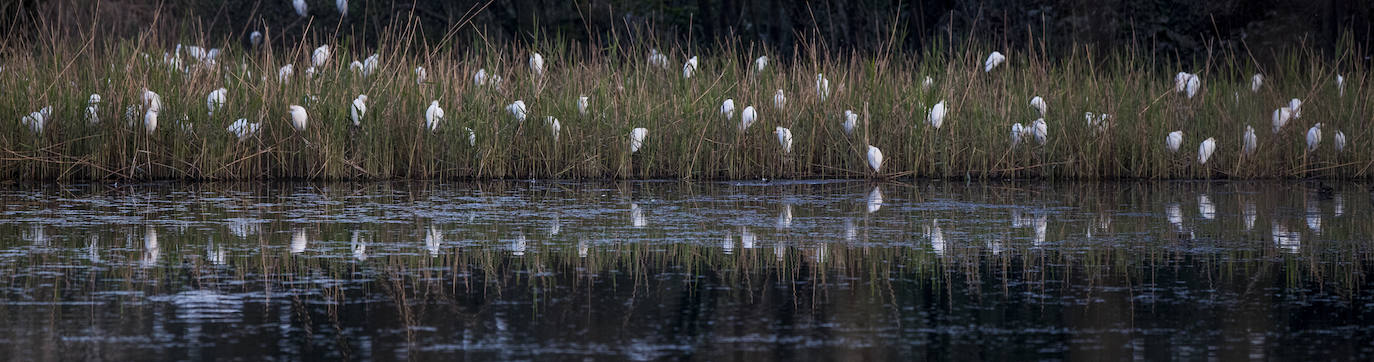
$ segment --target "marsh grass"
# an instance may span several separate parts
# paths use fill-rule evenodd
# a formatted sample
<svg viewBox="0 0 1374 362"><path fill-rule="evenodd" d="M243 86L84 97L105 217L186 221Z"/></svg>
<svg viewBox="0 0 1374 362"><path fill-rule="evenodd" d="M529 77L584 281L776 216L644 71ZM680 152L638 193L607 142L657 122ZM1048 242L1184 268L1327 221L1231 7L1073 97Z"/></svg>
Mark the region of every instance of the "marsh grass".
<svg viewBox="0 0 1374 362"><path fill-rule="evenodd" d="M1042 45L1008 53L1008 63L984 73L981 62L995 48L985 43L937 44L920 53L848 54L826 52L823 44L810 44L783 63L783 57L726 41L714 49L691 50L644 41L616 41L599 48L545 36L529 44L495 44L450 36L429 48L401 26L385 35L376 49L357 49L336 33L313 36L324 41L246 49L226 40L208 43L194 35L173 40L156 33L102 43L78 39L23 45L2 61L0 111L10 119L0 124L0 177L11 180L156 179L281 179L650 178L713 179L879 177L1112 179L1116 178L1367 178L1374 156L1370 151L1368 71L1349 49L1332 58L1301 45L1264 68L1244 54L1214 54L1189 70L1163 55L1139 53L1129 46L1105 55L1076 49L1060 57L1046 56ZM1013 121L1028 125L1039 116L1027 101L1038 94L1048 102L1049 142L1043 146L1029 140L1012 149L1009 131ZM216 67L205 67L184 55L180 69L163 61L164 45L178 42L225 49ZM143 87L162 95L164 108L158 130L146 136L140 111L127 123L126 107L138 105ZM1303 100L1302 115L1276 134L1270 133L1270 114L1292 97ZM1173 91L1173 73L1184 70L1201 75L1202 91L1191 99ZM18 118L47 105L55 109L43 134L32 133ZM241 142L224 129L238 117L263 124L259 134ZM437 99L449 114L435 133L423 128L425 107ZM361 93L370 96L366 118L357 129L348 120L349 102ZM348 63L376 53L382 59L377 73L367 77L349 70ZM1306 129L1319 121L1325 124L1323 145L1313 154L1304 154ZM291 128L286 108L294 103L306 107L311 119L304 133ZM228 104L213 116L206 115L205 96L220 86L228 89ZM310 77L306 75L312 48L330 44L334 55ZM867 169L863 151L871 143L887 155L881 175ZM1247 124L1259 134L1259 152L1242 158L1239 141ZM949 110L942 129L925 124L928 108L943 99ZM1197 145L1208 136L1218 139L1217 152L1206 166L1197 163ZM793 153L783 156L772 129L787 126L794 134ZM82 118L88 95L102 94L98 125ZM1164 136L1173 129L1185 132L1185 144L1177 155L1164 150ZM1083 119L1084 112L1111 114L1111 126L1099 133ZM650 131L641 151L630 154L627 135L638 126ZM743 133L738 131L739 111L752 104L760 119ZM504 79L500 87L474 85L473 75L479 68ZM517 99L529 105L527 120L517 123L504 108ZM846 136L841 127L845 109L862 114L854 134ZM685 80L680 69L687 57L701 54L697 75ZM547 60L543 77L534 76L526 61L535 51ZM719 114L720 103L729 97L737 101L736 119L727 122ZM830 79L830 97L821 100L814 86L818 72ZM646 62L651 48L670 56L664 70ZM1345 153L1334 152L1331 138L1339 129L1349 138ZM556 143L544 119L549 115L561 120L563 132ZM787 109L774 110L771 95L779 88L788 95ZM578 115L575 101L581 94L591 98L588 116ZM1257 93L1249 91L1249 76L1264 73L1265 84ZM772 60L763 72L753 70L753 58L765 54ZM293 63L296 75L279 83L277 69ZM425 67L429 80L417 85L413 69ZM1341 97L1333 79L1345 76L1345 95ZM468 145L467 127L476 135L475 145ZM927 75L935 82L927 89L921 85Z"/></svg>

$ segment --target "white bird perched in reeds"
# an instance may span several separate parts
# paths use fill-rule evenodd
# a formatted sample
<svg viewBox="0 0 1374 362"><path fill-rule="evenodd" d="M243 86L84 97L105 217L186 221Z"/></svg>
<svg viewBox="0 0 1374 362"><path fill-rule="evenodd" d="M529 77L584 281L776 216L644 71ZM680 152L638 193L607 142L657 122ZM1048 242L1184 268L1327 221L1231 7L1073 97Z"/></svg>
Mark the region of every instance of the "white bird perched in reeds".
<svg viewBox="0 0 1374 362"><path fill-rule="evenodd" d="M648 58L648 63L653 66L659 67L665 69L668 67L668 61L667 56L661 53L656 49L652 49Z"/></svg>
<svg viewBox="0 0 1374 362"><path fill-rule="evenodd" d="M322 45L314 50L312 53L312 65L315 67L320 67L326 64L331 57L331 53L329 45L325 44L327 45Z"/></svg>
<svg viewBox="0 0 1374 362"><path fill-rule="evenodd" d="M340 17L347 17L348 9L348 0L336 0L336 7L340 14Z"/></svg>
<svg viewBox="0 0 1374 362"><path fill-rule="evenodd" d="M262 33L258 31L253 31L249 36L250 46L255 48L261 44L263 37Z"/></svg>
<svg viewBox="0 0 1374 362"><path fill-rule="evenodd" d="M1315 151L1318 147L1321 141L1322 137L1321 131L1322 123L1317 123L1309 129L1306 135L1306 142L1307 146L1306 151L1311 152Z"/></svg>
<svg viewBox="0 0 1374 362"><path fill-rule="evenodd" d="M1045 117L1047 110L1047 105L1043 98L1039 96L1035 96L1029 102L1030 106L1036 109L1041 117Z"/></svg>
<svg viewBox="0 0 1374 362"><path fill-rule="evenodd" d="M1205 165L1211 157L1216 148L1216 142L1214 138L1209 137L1200 144L1198 154L1198 160L1199 164Z"/></svg>
<svg viewBox="0 0 1374 362"><path fill-rule="evenodd" d="M313 66L308 66L305 71L305 75L309 78L313 78L315 76L316 72L316 67L312 65Z"/></svg>
<svg viewBox="0 0 1374 362"><path fill-rule="evenodd" d="M733 99L726 99L722 104L720 111L721 114L727 121L732 120L735 112L735 104Z"/></svg>
<svg viewBox="0 0 1374 362"><path fill-rule="evenodd" d="M560 137L561 128L561 124L559 120L552 116L547 116L545 120L546 125L549 127L553 138L556 143Z"/></svg>
<svg viewBox="0 0 1374 362"><path fill-rule="evenodd" d="M379 65L379 55L374 53L374 54L366 58L363 62L363 75L366 77L374 74Z"/></svg>
<svg viewBox="0 0 1374 362"><path fill-rule="evenodd" d="M544 69L544 59L541 54L537 53L533 53L529 59L529 66L533 74L537 77L542 77Z"/></svg>
<svg viewBox="0 0 1374 362"><path fill-rule="evenodd" d="M364 65L361 61L353 60L349 65L349 69L362 75L364 71Z"/></svg>
<svg viewBox="0 0 1374 362"><path fill-rule="evenodd" d="M1243 135L1242 154L1245 155L1252 155L1257 149L1257 136L1253 127L1247 125Z"/></svg>
<svg viewBox="0 0 1374 362"><path fill-rule="evenodd" d="M1257 92L1262 87L1263 83L1263 75L1257 73L1252 76L1251 80L1251 84L1250 89L1251 87L1252 92Z"/></svg>
<svg viewBox="0 0 1374 362"><path fill-rule="evenodd" d="M883 155L880 149L874 146L870 145L867 148L867 161L869 166L875 173L879 173L883 162Z"/></svg>
<svg viewBox="0 0 1374 362"><path fill-rule="evenodd" d="M300 133L306 129L308 119L308 115L305 109L298 105L289 105L289 112L291 117L291 121L293 128Z"/></svg>
<svg viewBox="0 0 1374 362"><path fill-rule="evenodd" d="M1186 86L1186 96L1190 99L1194 97L1197 93L1200 87L1200 78L1195 74L1190 74L1187 81Z"/></svg>
<svg viewBox="0 0 1374 362"><path fill-rule="evenodd" d="M1026 131L1021 123L1017 122L1012 124L1010 133L1011 147L1016 148L1019 144L1023 138Z"/></svg>
<svg viewBox="0 0 1374 362"><path fill-rule="evenodd" d="M926 122L937 130L941 128L946 114L946 109L945 102L942 100L933 106L929 112L927 118Z"/></svg>
<svg viewBox="0 0 1374 362"><path fill-rule="evenodd" d="M1166 146L1168 150L1172 153L1177 153L1181 146L1183 142L1183 137L1184 135L1182 131L1174 131L1169 133L1166 138Z"/></svg>
<svg viewBox="0 0 1374 362"><path fill-rule="evenodd" d="M698 63L698 57L694 56L689 58L683 67L683 78L691 78L697 69Z"/></svg>
<svg viewBox="0 0 1374 362"><path fill-rule="evenodd" d="M646 128L634 128L630 133L630 151L632 154L637 152L642 147L648 132Z"/></svg>
<svg viewBox="0 0 1374 362"><path fill-rule="evenodd" d="M303 0L293 0L293 6L297 14L301 17L305 17L308 15L307 10L308 10L306 2Z"/></svg>
<svg viewBox="0 0 1374 362"><path fill-rule="evenodd" d="M468 133L468 138L470 146L475 146L476 137L475 132L474 130L468 127L464 127L464 128Z"/></svg>
<svg viewBox="0 0 1374 362"><path fill-rule="evenodd" d="M857 124L858 114L850 110L846 110L844 113L843 127L846 135L852 135L853 131Z"/></svg>
<svg viewBox="0 0 1374 362"><path fill-rule="evenodd" d="M21 119L21 123L29 127L32 132L36 134L42 134L48 120L47 112L42 110L33 112ZM47 106L43 109L49 109Z"/></svg>
<svg viewBox="0 0 1374 362"><path fill-rule="evenodd" d="M829 81L822 73L818 73L816 77L816 89L818 97L823 101L827 99L830 93L829 85Z"/></svg>
<svg viewBox="0 0 1374 362"><path fill-rule="evenodd" d="M99 123L99 118L98 114L99 106L102 100L100 94L91 94L88 99L88 104L85 110L85 116L88 123L93 124Z"/></svg>
<svg viewBox="0 0 1374 362"><path fill-rule="evenodd" d="M206 103L208 111L208 115L213 116L215 112L223 107L227 102L227 88L219 88L209 93L206 99Z"/></svg>
<svg viewBox="0 0 1374 362"><path fill-rule="evenodd" d="M474 74L473 79L474 85L479 87L487 85L488 77L488 73L483 67Z"/></svg>
<svg viewBox="0 0 1374 362"><path fill-rule="evenodd" d="M1291 112L1290 108L1285 106L1275 110L1272 115L1272 127L1273 133L1277 134L1286 124L1291 119Z"/></svg>
<svg viewBox="0 0 1374 362"><path fill-rule="evenodd" d="M761 72L765 70L769 62L768 56L759 56L754 62L755 72Z"/></svg>
<svg viewBox="0 0 1374 362"><path fill-rule="evenodd" d="M226 129L229 132L235 135L238 140L242 141L251 136L257 133L260 127L260 123L249 123L247 119L241 118L230 124Z"/></svg>
<svg viewBox="0 0 1374 362"><path fill-rule="evenodd" d="M773 97L773 102L775 109L780 111L785 110L787 100L784 94L782 89L777 89Z"/></svg>
<svg viewBox="0 0 1374 362"><path fill-rule="evenodd" d="M351 102L350 112L350 116L354 126L356 127L360 125L365 116L367 108L366 103L369 96L361 94Z"/></svg>
<svg viewBox="0 0 1374 362"><path fill-rule="evenodd" d="M432 132L436 131L441 122L444 118L444 111L440 106L438 100L433 100L427 109L425 117L426 123L426 127Z"/></svg>
<svg viewBox="0 0 1374 362"><path fill-rule="evenodd" d="M1343 97L1345 88L1344 85L1344 79L1343 75L1342 75L1337 74L1335 82L1336 82L1336 86L1338 87L1339 95Z"/></svg>
<svg viewBox="0 0 1374 362"><path fill-rule="evenodd" d="M578 98L576 103L579 114L584 117L588 114L589 101L589 97L581 94Z"/></svg>
<svg viewBox="0 0 1374 362"><path fill-rule="evenodd" d="M922 83L922 87L923 91L925 90L929 90L933 85L933 79L929 76L925 76L925 77Z"/></svg>
<svg viewBox="0 0 1374 362"><path fill-rule="evenodd" d="M294 73L294 64L287 64L280 68L278 74L278 81L282 83L288 82Z"/></svg>
<svg viewBox="0 0 1374 362"><path fill-rule="evenodd" d="M1288 107L1291 113L1292 119L1299 119L1301 116L1301 107L1303 102L1296 98L1294 98L1289 101Z"/></svg>
<svg viewBox="0 0 1374 362"><path fill-rule="evenodd" d="M517 121L522 122L526 119L527 115L527 107L525 103L521 100L517 100L505 108Z"/></svg>
<svg viewBox="0 0 1374 362"><path fill-rule="evenodd" d="M1034 121L1030 128L1031 133L1037 143L1043 146L1047 143L1048 137L1048 129L1046 121L1042 118Z"/></svg>
<svg viewBox="0 0 1374 362"><path fill-rule="evenodd" d="M740 132L745 130L752 125L756 119L757 115L755 108L752 106L748 106L741 112L741 117Z"/></svg>
<svg viewBox="0 0 1374 362"><path fill-rule="evenodd" d="M1188 80L1193 74L1186 72L1178 72L1175 77L1175 93L1182 93L1186 92Z"/></svg>
<svg viewBox="0 0 1374 362"><path fill-rule="evenodd" d="M159 110L151 109L145 112L144 119L144 126L146 133L150 135L154 133L157 127L158 123Z"/></svg>
<svg viewBox="0 0 1374 362"><path fill-rule="evenodd" d="M784 154L790 154L792 147L792 142L793 138L790 129L784 127L778 126L775 131Z"/></svg>
<svg viewBox="0 0 1374 362"><path fill-rule="evenodd" d="M985 73L989 72L1001 64L1006 60L1005 56L1001 53L997 51L993 51L987 58L984 65Z"/></svg>
<svg viewBox="0 0 1374 362"><path fill-rule="evenodd" d="M1343 152L1346 145L1346 137L1343 132L1339 130L1335 132L1333 139L1333 145L1337 153Z"/></svg>
<svg viewBox="0 0 1374 362"><path fill-rule="evenodd" d="M427 78L427 72L423 66L417 66L414 71L416 77L416 81L417 85L423 84Z"/></svg>

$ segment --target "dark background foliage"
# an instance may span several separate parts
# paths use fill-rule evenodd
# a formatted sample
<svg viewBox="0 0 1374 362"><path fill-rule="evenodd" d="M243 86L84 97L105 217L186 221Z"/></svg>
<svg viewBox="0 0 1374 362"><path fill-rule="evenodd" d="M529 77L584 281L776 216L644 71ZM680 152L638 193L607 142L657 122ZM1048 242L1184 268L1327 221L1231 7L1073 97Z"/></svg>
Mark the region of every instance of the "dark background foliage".
<svg viewBox="0 0 1374 362"><path fill-rule="evenodd" d="M949 0L921 1L861 0L797 1L787 0L508 0L350 0L348 17L341 19L333 0L307 0L312 18L298 18L288 0L15 0L0 3L6 42L42 39L43 33L133 37L156 22L163 34L206 34L211 42L222 40L241 41L250 30L267 30L276 44L292 44L303 36L337 36L356 45L373 45L386 28L414 25L416 40L434 46L459 24L454 41L527 42L550 39L605 45L616 41L641 40L687 45L706 51L723 41L770 48L785 60L814 39L828 51L878 52L888 43L902 50L919 50L933 45L978 40L1002 49L1016 50L1033 46L1054 54L1073 49L1100 51L1125 47L1190 62L1217 51L1234 51L1267 60L1287 49L1301 46L1333 55L1349 50L1363 53L1370 41L1374 1L1358 0ZM163 39L172 42L195 39Z"/></svg>

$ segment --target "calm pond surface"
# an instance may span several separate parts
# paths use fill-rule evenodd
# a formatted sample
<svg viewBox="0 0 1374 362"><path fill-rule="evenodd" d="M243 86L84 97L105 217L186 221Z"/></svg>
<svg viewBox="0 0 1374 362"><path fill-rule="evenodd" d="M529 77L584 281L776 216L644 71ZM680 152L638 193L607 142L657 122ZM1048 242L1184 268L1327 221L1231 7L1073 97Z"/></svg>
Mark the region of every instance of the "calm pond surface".
<svg viewBox="0 0 1374 362"><path fill-rule="evenodd" d="M1221 359L1374 359L1374 267L1374 207L1367 184L1342 182L979 183L920 181L913 184L852 182L578 183L509 181L489 183L26 185L0 190L0 348L2 360L357 359L659 359L760 360L1073 359L1094 360Z"/></svg>

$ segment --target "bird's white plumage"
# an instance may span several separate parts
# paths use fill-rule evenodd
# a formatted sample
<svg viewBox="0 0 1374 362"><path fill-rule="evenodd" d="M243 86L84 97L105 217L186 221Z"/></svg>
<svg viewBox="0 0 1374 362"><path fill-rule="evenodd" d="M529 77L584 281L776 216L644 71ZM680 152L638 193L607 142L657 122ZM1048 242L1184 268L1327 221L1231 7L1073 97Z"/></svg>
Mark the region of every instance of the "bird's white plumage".
<svg viewBox="0 0 1374 362"><path fill-rule="evenodd" d="M1184 135L1182 131L1173 131L1168 134L1166 138L1166 147L1170 152L1175 153L1180 149L1183 142L1183 137Z"/></svg>
<svg viewBox="0 0 1374 362"><path fill-rule="evenodd" d="M927 116L927 123L931 126L938 130L942 127L944 119L946 115L946 106L944 101L942 100L932 107Z"/></svg>
<svg viewBox="0 0 1374 362"><path fill-rule="evenodd" d="M697 70L698 64L698 58L695 56L689 58L683 67L683 78L691 78Z"/></svg>
<svg viewBox="0 0 1374 362"><path fill-rule="evenodd" d="M1257 149L1257 136L1253 127L1247 125L1243 135L1242 154L1245 155L1252 155Z"/></svg>
<svg viewBox="0 0 1374 362"><path fill-rule="evenodd" d="M529 59L529 66L533 74L537 77L542 77L544 70L544 59L541 54L537 53L533 53Z"/></svg>
<svg viewBox="0 0 1374 362"><path fill-rule="evenodd" d="M648 132L647 128L634 128L630 134L630 149L631 153L635 153L642 147Z"/></svg>
<svg viewBox="0 0 1374 362"><path fill-rule="evenodd" d="M1013 148L1017 147L1023 138L1026 131L1021 123L1017 122L1012 124L1010 134L1011 147Z"/></svg>
<svg viewBox="0 0 1374 362"><path fill-rule="evenodd" d="M295 11L300 17L304 17L308 15L308 8L306 2L303 0L293 0L293 6Z"/></svg>
<svg viewBox="0 0 1374 362"><path fill-rule="evenodd" d="M486 86L488 79L488 73L486 69L483 68L474 73L473 80L475 86Z"/></svg>
<svg viewBox="0 0 1374 362"><path fill-rule="evenodd" d="M1291 119L1291 112L1290 108L1285 106L1275 110L1272 115L1272 127L1273 133L1277 134L1286 124Z"/></svg>
<svg viewBox="0 0 1374 362"><path fill-rule="evenodd" d="M1186 94L1187 98L1192 98L1196 95L1199 90L1200 86L1200 78L1195 74L1190 74L1186 84Z"/></svg>
<svg viewBox="0 0 1374 362"><path fill-rule="evenodd" d="M1216 142L1214 138L1209 137L1200 144L1198 154L1198 160L1199 164L1205 165L1213 154L1216 148Z"/></svg>
<svg viewBox="0 0 1374 362"><path fill-rule="evenodd" d="M818 73L816 77L816 89L818 97L823 101L827 100L830 93L829 82L827 78L822 73Z"/></svg>
<svg viewBox="0 0 1374 362"><path fill-rule="evenodd" d="M1034 121L1031 126L1032 135L1036 142L1042 146L1046 144L1048 139L1048 129L1046 121L1042 118Z"/></svg>
<svg viewBox="0 0 1374 362"><path fill-rule="evenodd" d="M868 164L872 170L876 173L880 172L883 161L883 155L880 149L874 146L870 145L867 148L867 160Z"/></svg>
<svg viewBox="0 0 1374 362"><path fill-rule="evenodd" d="M433 100L427 109L425 118L426 122L426 127L432 132L437 130L445 115L443 109L437 100Z"/></svg>
<svg viewBox="0 0 1374 362"><path fill-rule="evenodd" d="M546 125L549 127L553 138L556 143L559 140L561 131L561 124L559 120L551 116L547 116L545 120Z"/></svg>
<svg viewBox="0 0 1374 362"><path fill-rule="evenodd" d="M241 118L230 124L226 129L229 132L235 135L238 140L242 141L257 133L260 127L260 123L250 123L246 118Z"/></svg>
<svg viewBox="0 0 1374 362"><path fill-rule="evenodd" d="M1291 113L1292 119L1299 119L1301 116L1301 107L1303 102L1296 98L1294 98L1289 101L1288 107Z"/></svg>
<svg viewBox="0 0 1374 362"><path fill-rule="evenodd" d="M296 131L301 132L305 130L308 122L308 115L304 107L297 105L289 105L289 112L291 119L291 124Z"/></svg>
<svg viewBox="0 0 1374 362"><path fill-rule="evenodd" d="M784 154L790 154L792 147L792 142L793 138L790 129L779 126L780 127L776 127L775 131Z"/></svg>
<svg viewBox="0 0 1374 362"><path fill-rule="evenodd" d="M990 71L994 69L1005 61L1006 59L1004 55L998 51L994 51L989 55L985 61L984 67L985 73Z"/></svg>
<svg viewBox="0 0 1374 362"><path fill-rule="evenodd" d="M1340 94L1338 95L1343 97L1345 88L1344 85L1344 79L1343 75L1336 75L1336 85Z"/></svg>
<svg viewBox="0 0 1374 362"><path fill-rule="evenodd" d="M206 103L209 115L213 116L215 112L223 107L227 102L227 88L219 88L209 93L206 100Z"/></svg>
<svg viewBox="0 0 1374 362"><path fill-rule="evenodd" d="M505 108L517 121L522 122L526 119L527 115L528 108L523 100L517 100Z"/></svg>
<svg viewBox="0 0 1374 362"><path fill-rule="evenodd" d="M417 66L414 71L417 85L423 84L427 79L427 73L426 69L422 66Z"/></svg>
<svg viewBox="0 0 1374 362"><path fill-rule="evenodd" d="M288 82L294 73L294 64L287 64L279 68L278 75L278 81L282 83Z"/></svg>
<svg viewBox="0 0 1374 362"><path fill-rule="evenodd" d="M857 122L858 114L850 110L846 110L844 114L843 125L844 130L847 135L852 135L853 131L856 126Z"/></svg>
<svg viewBox="0 0 1374 362"><path fill-rule="evenodd" d="M1043 98L1039 96L1034 96L1030 101L1030 106L1036 109L1041 117L1045 117L1047 110L1047 105Z"/></svg>
<svg viewBox="0 0 1374 362"><path fill-rule="evenodd" d="M1263 83L1263 75L1256 73L1251 78L1251 87L1252 92L1258 92L1261 87L1262 87Z"/></svg>
<svg viewBox="0 0 1374 362"><path fill-rule="evenodd" d="M773 102L775 109L780 111L785 110L787 100L784 94L782 89L777 89L773 97Z"/></svg>
<svg viewBox="0 0 1374 362"><path fill-rule="evenodd" d="M1345 134L1341 131L1337 130L1333 137L1333 144L1334 148L1338 153L1343 151L1346 145L1346 138Z"/></svg>
<svg viewBox="0 0 1374 362"><path fill-rule="evenodd" d="M1315 151L1318 147L1322 139L1322 134L1321 130L1322 126L1322 123L1317 123L1309 129L1306 135L1307 152L1311 152Z"/></svg>
<svg viewBox="0 0 1374 362"><path fill-rule="evenodd" d="M732 120L735 112L735 105L733 99L726 99L722 104L720 111L721 114L727 121Z"/></svg>
<svg viewBox="0 0 1374 362"><path fill-rule="evenodd" d="M761 72L766 69L768 64L769 60L767 56L759 56L754 62L755 72Z"/></svg>
<svg viewBox="0 0 1374 362"><path fill-rule="evenodd" d="M365 77L374 74L376 70L379 66L379 55L374 53L374 54L366 58L363 62L363 74Z"/></svg>
<svg viewBox="0 0 1374 362"><path fill-rule="evenodd" d="M156 129L158 124L158 120L159 110L149 110L145 113L144 120L144 126L146 133L150 135L154 133Z"/></svg>
<svg viewBox="0 0 1374 362"><path fill-rule="evenodd" d="M754 123L757 117L757 112L753 106L748 106L741 112L741 118L740 131L744 131Z"/></svg>
<svg viewBox="0 0 1374 362"><path fill-rule="evenodd" d="M336 0L335 4L337 9L339 12L341 17L347 17L348 9L348 0Z"/></svg>
<svg viewBox="0 0 1374 362"><path fill-rule="evenodd" d="M366 104L368 97L361 94L351 102L350 112L350 116L354 126L360 126L365 116L367 108Z"/></svg>
<svg viewBox="0 0 1374 362"><path fill-rule="evenodd" d="M577 107L579 114L584 117L588 114L589 101L589 97L584 95L580 95L577 100Z"/></svg>
<svg viewBox="0 0 1374 362"><path fill-rule="evenodd" d="M261 44L263 37L262 33L258 31L253 31L249 37L251 47L255 48Z"/></svg>
<svg viewBox="0 0 1374 362"><path fill-rule="evenodd" d="M312 65L315 67L321 67L325 65L331 57L331 53L329 45L325 44L327 45L322 45L314 50L312 53Z"/></svg>

